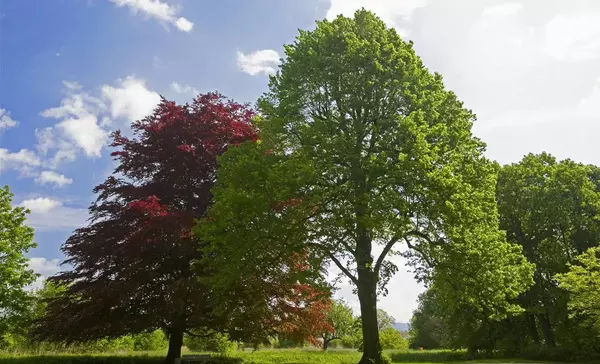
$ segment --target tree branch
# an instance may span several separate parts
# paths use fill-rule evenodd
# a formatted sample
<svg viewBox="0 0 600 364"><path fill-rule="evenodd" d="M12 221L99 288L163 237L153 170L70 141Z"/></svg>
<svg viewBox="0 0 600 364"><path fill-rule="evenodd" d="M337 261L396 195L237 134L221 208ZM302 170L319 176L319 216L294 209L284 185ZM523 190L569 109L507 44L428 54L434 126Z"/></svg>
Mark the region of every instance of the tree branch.
<svg viewBox="0 0 600 364"><path fill-rule="evenodd" d="M322 250L336 265L354 284L358 285L358 279L339 261L331 251L325 247L319 244L315 243L309 243L310 246L313 246L318 248Z"/></svg>
<svg viewBox="0 0 600 364"><path fill-rule="evenodd" d="M379 256L376 262L374 270L376 278L377 277L379 277L379 273L384 260L387 255L392 248L395 243L401 238L397 236L393 236L388 242L385 246L382 252Z"/></svg>

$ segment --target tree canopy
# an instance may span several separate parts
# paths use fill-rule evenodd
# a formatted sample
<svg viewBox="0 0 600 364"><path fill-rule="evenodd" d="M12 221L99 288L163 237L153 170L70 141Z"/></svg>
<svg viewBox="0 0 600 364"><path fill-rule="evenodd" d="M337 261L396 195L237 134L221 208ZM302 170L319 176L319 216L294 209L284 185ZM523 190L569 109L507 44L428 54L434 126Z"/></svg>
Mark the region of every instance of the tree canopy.
<svg viewBox="0 0 600 364"><path fill-rule="evenodd" d="M22 321L26 317L31 301L31 295L24 289L35 281L36 275L28 266L28 260L24 254L37 245L34 242L34 230L26 224L26 216L29 211L22 207L12 207L12 200L13 196L8 186L0 187L0 345L4 334L18 332L22 330Z"/></svg>
<svg viewBox="0 0 600 364"><path fill-rule="evenodd" d="M600 247L596 247L589 249L575 258L573 263L569 265L569 271L557 276L561 288L565 289L571 293L571 297L568 306L572 313L580 316L594 327L599 337L600 334Z"/></svg>
<svg viewBox="0 0 600 364"><path fill-rule="evenodd" d="M191 233L195 220L203 216L212 201L211 189L216 179L217 157L230 146L255 138L255 131L251 121L255 113L248 107L231 101L216 93L208 93L197 97L192 104L180 105L163 99L152 115L132 123L133 137L128 137L116 130L111 147L119 148L112 155L118 163L114 173L94 189L98 199L90 206L90 224L77 230L63 245L62 250L67 257L65 263L74 267L51 278L57 284L65 287L65 292L48 302L47 315L38 321L36 336L45 340L75 342L162 329L170 336L168 359L179 358L184 333L198 327L223 328L223 318L213 314L212 291L200 278L208 272L191 264L203 257L202 245Z"/></svg>
<svg viewBox="0 0 600 364"><path fill-rule="evenodd" d="M397 268L387 258L403 243L411 249L410 257L418 276L425 281L439 281L454 288L451 298L459 304L470 304L485 316L502 317L519 308L510 301L531 284L532 266L525 262L520 247L507 243L503 232L499 230L495 197L496 167L483 156L485 145L471 134L471 129L475 116L443 84L441 76L428 71L407 42L370 12L361 9L351 18L340 16L332 21L319 21L314 31L300 31L295 43L285 46L285 56L276 75L271 78L268 92L260 99L259 143L247 143L221 156L217 183L214 189L215 203L199 230L199 236L228 252L213 260L223 281L235 286L239 276L268 277L272 272L272 259L300 251L308 251L312 266L321 270L320 260L334 263L356 287L360 303L364 346L362 363L381 361L376 305L378 289L385 292L385 284ZM374 257L374 246L379 246L381 253Z"/></svg>

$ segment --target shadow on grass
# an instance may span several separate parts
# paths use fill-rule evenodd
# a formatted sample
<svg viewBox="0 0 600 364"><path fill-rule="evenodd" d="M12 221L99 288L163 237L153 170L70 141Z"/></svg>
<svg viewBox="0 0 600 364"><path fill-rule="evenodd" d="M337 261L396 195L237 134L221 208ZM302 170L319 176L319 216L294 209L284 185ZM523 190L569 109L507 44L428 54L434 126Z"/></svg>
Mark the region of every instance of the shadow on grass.
<svg viewBox="0 0 600 364"><path fill-rule="evenodd" d="M397 363L434 363L458 361L468 361L468 355L466 351L436 350L432 350L430 351L420 351L398 352L393 352L389 354L391 361Z"/></svg>
<svg viewBox="0 0 600 364"><path fill-rule="evenodd" d="M41 355L37 356L26 356L0 357L0 364L164 364L165 359L161 357L135 356L97 356L75 355L50 355L48 356ZM236 358L216 357L208 360L202 363L209 364L238 364L242 363L242 359Z"/></svg>

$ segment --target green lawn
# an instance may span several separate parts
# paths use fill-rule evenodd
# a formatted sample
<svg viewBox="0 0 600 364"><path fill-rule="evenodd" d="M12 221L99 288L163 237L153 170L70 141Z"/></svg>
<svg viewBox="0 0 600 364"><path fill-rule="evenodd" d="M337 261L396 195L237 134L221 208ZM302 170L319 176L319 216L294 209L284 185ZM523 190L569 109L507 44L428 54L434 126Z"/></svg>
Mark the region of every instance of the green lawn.
<svg viewBox="0 0 600 364"><path fill-rule="evenodd" d="M225 357L214 355L215 359L207 363L222 364L356 364L360 358L361 354L355 351L343 350L326 352L303 350L262 350L257 352L241 351L233 353ZM66 354L44 355L16 355L0 354L0 364L116 364L156 364L163 363L165 352L149 352L141 354L137 353L105 355L86 355ZM466 357L464 352L442 351L414 351L398 353L392 352L385 353L395 362L404 363L438 363L449 362L458 363L465 362ZM522 360L479 360L471 363L527 363L532 361Z"/></svg>

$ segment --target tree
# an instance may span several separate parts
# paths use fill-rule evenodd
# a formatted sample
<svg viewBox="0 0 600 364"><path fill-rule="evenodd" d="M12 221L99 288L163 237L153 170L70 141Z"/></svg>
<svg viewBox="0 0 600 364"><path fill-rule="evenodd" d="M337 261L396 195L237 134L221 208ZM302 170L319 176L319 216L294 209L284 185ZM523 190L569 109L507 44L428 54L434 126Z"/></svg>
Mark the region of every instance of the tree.
<svg viewBox="0 0 600 364"><path fill-rule="evenodd" d="M85 341L163 329L170 339L167 360L171 362L180 357L183 335L192 329L206 327L221 329L225 319L214 314L212 290L200 280L211 272L191 264L203 257L202 245L191 233L195 220L204 216L212 201L210 190L215 182L217 157L229 147L256 138L252 120L254 113L249 107L231 101L216 93L199 95L191 105L180 105L163 99L152 115L132 123L133 138L126 137L119 131L112 133L112 146L119 149L111 154L119 164L112 175L94 189L98 199L91 205L89 225L77 230L63 245L62 250L68 258L64 261L74 269L54 275L50 280L66 288L65 293L48 303L47 314L37 325L36 335L40 338L66 342Z"/></svg>
<svg viewBox="0 0 600 364"><path fill-rule="evenodd" d="M439 317L435 307L435 297L432 290L427 290L419 296L419 305L414 312L410 322L409 337L410 347L414 349L422 348L425 349L437 349L442 347L443 338L445 327L443 320Z"/></svg>
<svg viewBox="0 0 600 364"><path fill-rule="evenodd" d="M5 334L9 332L15 333L23 327L23 321L26 317L33 297L24 289L35 280L36 276L32 270L28 269L28 260L24 254L37 245L34 242L34 229L25 225L26 215L30 212L22 207L12 207L12 194L8 186L0 188L0 344Z"/></svg>
<svg viewBox="0 0 600 364"><path fill-rule="evenodd" d="M398 330L392 327L387 327L379 332L380 336L381 346L383 350L408 350L408 343L406 340Z"/></svg>
<svg viewBox="0 0 600 364"><path fill-rule="evenodd" d="M323 342L323 349L326 351L330 342L334 340L341 340L345 337L353 335L356 330L355 325L355 318L351 307L343 300L333 300L331 303L331 307L327 315L327 322L331 328L331 330L325 330L321 335Z"/></svg>
<svg viewBox="0 0 600 364"><path fill-rule="evenodd" d="M520 162L504 166L499 173L497 192L498 206L500 214L500 227L506 230L508 241L521 245L528 260L536 265L535 276L535 285L519 297L518 301L526 310L526 314L522 317L524 330L520 335L527 338L533 345L558 346L569 346L575 350L586 345L576 341L585 340L590 335L575 329L576 324L568 318L567 309L568 296L567 292L558 288L554 276L567 271L568 264L573 262L574 257L597 245L600 241L600 201L599 168L574 162L570 160L558 161L546 152L538 155L528 154Z"/></svg>
<svg viewBox="0 0 600 364"><path fill-rule="evenodd" d="M568 306L573 314L581 316L597 330L598 336L600 336L600 247L589 249L582 254L576 257L573 264L569 264L569 269L567 273L556 275L561 287L571 293Z"/></svg>
<svg viewBox="0 0 600 364"><path fill-rule="evenodd" d="M519 308L508 302L531 283L531 268L522 257L520 247L506 243L504 233L498 230L495 197L495 166L483 157L484 144L472 135L471 127L475 118L451 92L445 90L441 75L431 75L408 43L369 11L361 10L352 18L339 17L332 21L319 21L314 31L301 31L295 42L284 47L286 55L277 74L270 79L269 92L260 99L259 143L242 145L221 156L219 181L214 190L215 204L209 213L211 220L200 229L201 238L220 244L230 253L214 260L221 276L249 275L239 261L252 261L250 271L259 275L272 269L255 257L279 257L307 248L312 258L334 263L356 287L360 303L364 349L361 363L381 363L382 359L377 322L377 293L385 291L385 284L397 268L386 257L397 252L400 242L412 249L411 258L423 280L448 280L461 292L452 297L459 302L471 302L490 316L500 317ZM374 258L374 245L381 246L381 253Z"/></svg>

